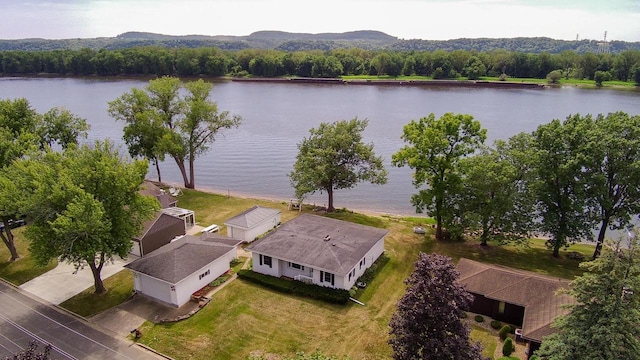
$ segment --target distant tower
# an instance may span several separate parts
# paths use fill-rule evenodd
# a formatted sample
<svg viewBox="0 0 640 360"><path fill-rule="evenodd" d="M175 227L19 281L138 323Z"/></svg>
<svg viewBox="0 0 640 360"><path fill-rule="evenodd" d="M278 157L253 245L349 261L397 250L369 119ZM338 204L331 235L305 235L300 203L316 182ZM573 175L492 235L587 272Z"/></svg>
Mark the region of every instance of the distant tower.
<svg viewBox="0 0 640 360"><path fill-rule="evenodd" d="M596 53L601 54L599 53L608 54L610 53L610 48L606 38L607 36L607 31L605 31L603 41L598 43L598 47Z"/></svg>
<svg viewBox="0 0 640 360"><path fill-rule="evenodd" d="M576 41L579 41L579 34L577 34L576 37Z"/></svg>

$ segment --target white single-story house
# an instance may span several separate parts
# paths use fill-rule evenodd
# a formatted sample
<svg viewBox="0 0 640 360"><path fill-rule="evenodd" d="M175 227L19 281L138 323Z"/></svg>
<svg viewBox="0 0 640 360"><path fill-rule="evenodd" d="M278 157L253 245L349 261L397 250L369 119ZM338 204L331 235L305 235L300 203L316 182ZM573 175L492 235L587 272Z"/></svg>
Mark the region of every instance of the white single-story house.
<svg viewBox="0 0 640 360"><path fill-rule="evenodd" d="M259 206L255 206L228 220L224 223L227 227L227 236L236 239L242 240L246 242L252 242L259 236L276 227L281 223L281 210Z"/></svg>
<svg viewBox="0 0 640 360"><path fill-rule="evenodd" d="M134 273L134 288L137 293L142 294L163 303L178 307L182 306L190 300L192 294L217 278L229 270L231 261L237 257L237 247L241 241L212 234L204 234L198 237L187 235L145 256L124 266Z"/></svg>
<svg viewBox="0 0 640 360"><path fill-rule="evenodd" d="M384 239L389 230L308 214L303 214L279 226L277 230L256 241L246 248L252 255L253 271L276 277L285 277L322 286L340 289L349 289L354 286L357 280L378 258L384 251Z"/></svg>

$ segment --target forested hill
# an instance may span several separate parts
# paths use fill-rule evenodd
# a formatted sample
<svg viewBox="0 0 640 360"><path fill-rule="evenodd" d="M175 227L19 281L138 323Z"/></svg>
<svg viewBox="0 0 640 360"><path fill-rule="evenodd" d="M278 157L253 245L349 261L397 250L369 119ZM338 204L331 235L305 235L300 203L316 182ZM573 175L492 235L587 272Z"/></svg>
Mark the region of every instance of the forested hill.
<svg viewBox="0 0 640 360"><path fill-rule="evenodd" d="M34 51L64 49L75 50L85 48L96 50L103 49L122 49L143 46L156 46L170 48L184 48L215 47L225 50L258 49L272 49L292 51L327 50L356 47L368 50L378 49L404 51L466 50L489 51L497 49L527 53L560 53L567 50L574 51L578 53L597 52L603 48L598 40L579 40L575 41L557 40L543 37L529 38L468 38L448 40L440 40L400 39L378 31L367 30L341 33L323 33L315 34L274 31L259 31L246 36L232 36L218 35L214 36L200 35L177 36L140 32L128 32L114 37L66 39L55 40L39 39L0 40L0 51L11 50L19 50ZM609 41L607 45L610 52L617 53L627 50L640 50L640 42Z"/></svg>

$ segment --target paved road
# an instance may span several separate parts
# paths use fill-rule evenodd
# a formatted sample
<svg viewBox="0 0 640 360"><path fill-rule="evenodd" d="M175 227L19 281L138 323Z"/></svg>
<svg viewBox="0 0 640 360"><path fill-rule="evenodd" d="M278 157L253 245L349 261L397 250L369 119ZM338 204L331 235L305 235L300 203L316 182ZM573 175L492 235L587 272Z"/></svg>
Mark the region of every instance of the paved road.
<svg viewBox="0 0 640 360"><path fill-rule="evenodd" d="M43 349L43 343L51 343L53 348L52 358L59 359L161 359L161 357L143 349L133 343L115 338L93 327L85 321L51 306L42 303L12 287L0 281L0 358L10 355L26 347L30 341L35 339L40 345L38 349Z"/></svg>

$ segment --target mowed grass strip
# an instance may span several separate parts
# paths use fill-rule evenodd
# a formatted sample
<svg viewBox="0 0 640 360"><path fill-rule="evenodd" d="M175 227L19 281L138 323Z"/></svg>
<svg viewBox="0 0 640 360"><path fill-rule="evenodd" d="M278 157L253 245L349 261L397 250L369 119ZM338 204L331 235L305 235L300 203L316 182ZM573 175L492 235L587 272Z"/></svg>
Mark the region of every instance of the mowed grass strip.
<svg viewBox="0 0 640 360"><path fill-rule="evenodd" d="M130 298L133 294L133 275L131 271L125 269L103 280L107 291L103 294L95 294L93 285L79 294L61 303L61 307L84 317L90 317L120 304Z"/></svg>
<svg viewBox="0 0 640 360"><path fill-rule="evenodd" d="M25 227L21 227L12 230L16 247L20 258L13 262L8 261L12 257L4 242L0 244L0 278L18 286L23 284L56 267L57 263L54 259L45 266L38 266L35 260L31 255L29 251L29 242L24 235Z"/></svg>

